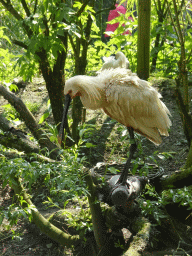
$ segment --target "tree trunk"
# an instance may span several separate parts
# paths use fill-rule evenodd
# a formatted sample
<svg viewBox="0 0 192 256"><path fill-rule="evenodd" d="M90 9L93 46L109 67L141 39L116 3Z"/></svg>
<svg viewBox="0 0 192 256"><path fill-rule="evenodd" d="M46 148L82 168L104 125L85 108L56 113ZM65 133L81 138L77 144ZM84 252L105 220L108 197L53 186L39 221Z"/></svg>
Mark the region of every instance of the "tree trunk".
<svg viewBox="0 0 192 256"><path fill-rule="evenodd" d="M138 35L137 54L137 73L139 77L140 78L146 80L149 78L149 68L150 48L150 25L151 5L151 0L139 0L138 3Z"/></svg>
<svg viewBox="0 0 192 256"><path fill-rule="evenodd" d="M90 37L92 21L90 14L88 18L87 24L84 30L85 36L85 38L80 38L76 37L76 46L73 42L72 36L70 39L73 47L75 58L75 75L84 75L87 63L87 54ZM73 99L72 117L73 121L72 128L72 136L76 143L78 142L79 138L78 124L82 121L82 108L83 106L79 97L77 97Z"/></svg>
<svg viewBox="0 0 192 256"><path fill-rule="evenodd" d="M175 79L176 83L176 91L175 89L176 95L176 100L179 110L179 111L183 125L184 133L188 142L188 146L190 147L192 139L192 121L191 114L187 111L187 107L184 103L184 102L181 91L180 81L179 79Z"/></svg>
<svg viewBox="0 0 192 256"><path fill-rule="evenodd" d="M64 50L60 53L58 53L58 56L55 64L52 71L48 62L46 53L43 49L42 51L37 53L37 54L40 58L39 65L46 83L46 86L50 100L52 108L52 111L55 123L57 126L58 131L59 131L60 125L62 118L63 110L64 90L65 79L64 76L64 68L66 57L66 53Z"/></svg>
<svg viewBox="0 0 192 256"><path fill-rule="evenodd" d="M192 143L191 141L190 147L187 158L184 168L187 168L192 167Z"/></svg>

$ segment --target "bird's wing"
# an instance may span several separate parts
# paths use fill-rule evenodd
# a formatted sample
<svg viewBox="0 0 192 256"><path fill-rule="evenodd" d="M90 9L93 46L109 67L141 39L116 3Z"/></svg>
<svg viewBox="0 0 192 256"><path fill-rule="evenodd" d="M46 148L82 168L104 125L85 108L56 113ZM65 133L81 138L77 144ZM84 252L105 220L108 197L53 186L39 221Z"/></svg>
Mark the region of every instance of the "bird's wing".
<svg viewBox="0 0 192 256"><path fill-rule="evenodd" d="M112 79L106 87L106 99L108 103L107 107L103 108L106 113L114 119L128 127L132 127L136 131L141 134L145 136L156 144L161 144L161 138L159 132L163 135L169 136L167 131L171 124L171 122L168 116L170 114L169 111L165 105L160 99L160 94L152 87L145 81L140 79L136 76L127 76L126 78L113 81Z"/></svg>

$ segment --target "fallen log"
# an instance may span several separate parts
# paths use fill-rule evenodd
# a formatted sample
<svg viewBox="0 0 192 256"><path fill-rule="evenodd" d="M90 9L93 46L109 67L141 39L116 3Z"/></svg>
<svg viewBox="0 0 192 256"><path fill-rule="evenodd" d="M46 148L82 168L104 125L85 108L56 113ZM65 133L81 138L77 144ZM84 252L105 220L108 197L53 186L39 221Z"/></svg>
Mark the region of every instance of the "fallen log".
<svg viewBox="0 0 192 256"><path fill-rule="evenodd" d="M0 95L2 95L16 110L24 121L27 127L38 141L39 144L42 150L42 152L46 153L47 149L49 150L50 156L52 159L58 159L60 150L55 144L51 142L49 138L45 133L41 127L37 124L35 119L31 112L29 111L23 101L13 93L8 91L3 85L0 85ZM5 127L7 126L5 123Z"/></svg>

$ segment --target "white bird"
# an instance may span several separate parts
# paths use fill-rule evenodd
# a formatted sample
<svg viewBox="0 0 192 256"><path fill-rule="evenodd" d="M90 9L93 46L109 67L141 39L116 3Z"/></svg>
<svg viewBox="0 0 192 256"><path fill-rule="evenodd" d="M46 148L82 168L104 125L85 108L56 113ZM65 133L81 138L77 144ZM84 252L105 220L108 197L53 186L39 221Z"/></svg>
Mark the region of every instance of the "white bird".
<svg viewBox="0 0 192 256"><path fill-rule="evenodd" d="M115 56L105 57L103 57L104 62L105 62L102 67L101 70L113 68L114 69L119 67L122 68L127 68L128 70L129 66L129 62L125 55L121 52L118 52Z"/></svg>
<svg viewBox="0 0 192 256"><path fill-rule="evenodd" d="M171 126L171 122L169 118L170 113L164 103L160 100L161 96L147 81L141 79L135 74L131 72L131 70L123 68L118 68L114 69L106 69L96 76L97 77L82 75L75 76L66 81L64 92L66 96L65 111L59 134L60 142L63 137L64 122L66 118L69 105L66 107L67 102L79 95L82 103L86 108L95 110L96 109L103 109L106 114L120 123L126 126L132 139L134 139L133 130L147 138L155 144L158 145L162 142L161 135L168 136L168 130ZM122 183L126 181L128 170L133 154L136 149L136 144L132 143L130 150L130 156L127 161L123 176L119 179Z"/></svg>

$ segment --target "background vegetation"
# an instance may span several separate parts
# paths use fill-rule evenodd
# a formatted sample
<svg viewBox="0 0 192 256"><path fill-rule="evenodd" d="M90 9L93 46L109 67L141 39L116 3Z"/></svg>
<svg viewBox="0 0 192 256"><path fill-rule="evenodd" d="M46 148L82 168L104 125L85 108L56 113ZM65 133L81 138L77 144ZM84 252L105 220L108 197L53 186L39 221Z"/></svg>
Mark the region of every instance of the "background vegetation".
<svg viewBox="0 0 192 256"><path fill-rule="evenodd" d="M7 220L7 228L11 228L23 216L39 225L40 215L36 215L37 210L31 201L38 205L43 202L48 206L64 209L71 203L80 208L80 214L74 218L69 212L65 212L70 226L76 228L77 232L70 237L63 235L63 240L57 240L64 246L67 240L69 248L76 244L78 234L82 240L88 231L94 230L98 248L98 231L91 218L96 210L101 215L98 200L93 210L85 198L88 197L90 205L96 200L90 180L86 180L87 173L82 166L92 167L97 162L103 151L94 151L101 136L95 133L100 124L92 121L86 122L86 114L78 97L74 100L68 123L66 141L66 148L62 149L58 146L57 137L63 110L63 94L65 81L70 77L78 74L95 75L102 65L102 57L121 51L125 54L129 61L132 72L137 72L141 55L138 51L138 41L142 44L142 39L138 40L138 5L141 1L137 3L133 0L118 2L127 6L127 11L125 15L121 14L111 22L119 22L119 27L108 37L104 36L109 11L115 8L116 1L77 1L45 0L40 1L18 0L0 0L0 94L5 98L1 101L0 130L1 157L0 168L0 178L3 188L9 185L14 190L18 197L7 207L0 207L0 224ZM185 185L190 185L192 158L191 130L192 124L190 111L191 107L190 89L192 81L191 68L192 30L191 1L181 0L151 0L150 30L150 57L149 61L150 73L150 80L161 79L165 91L172 88L174 92L182 122L187 144L187 160L183 159L185 167L177 176L171 176L162 183L159 191L152 186L148 186L144 194L145 208L142 200L141 207L143 216L151 216L156 225L161 225L168 215L166 207L170 202L187 207L191 212L191 189ZM37 86L36 80L43 78L48 96L46 99L45 108L40 111L42 102L28 101L21 102L17 94L28 87L32 91ZM114 152L121 150L124 154L125 159L129 143L126 139L125 127L119 125L115 133L120 134L117 141L112 131L110 140L106 141L107 147L111 150L108 157L111 161ZM146 163L151 162L158 165L157 158L158 152L144 157L141 142L139 142L139 156L134 162L132 173L146 176L150 174L150 167ZM174 158L174 152L164 152L160 156L167 159ZM54 227L42 230L52 238ZM107 126L112 128L115 124L113 120L108 120ZM109 172L115 173L119 171L109 167ZM106 139L111 131L105 129L105 135ZM43 224L47 227L47 220L42 218ZM122 34L128 29L132 34ZM102 118L97 114L97 119L102 123ZM40 83L37 88L41 90L42 85ZM33 117L40 113L38 119ZM103 205L101 211L106 211ZM127 19L131 16L133 21ZM100 245L105 248L105 243ZM103 220L101 216L101 227Z"/></svg>

